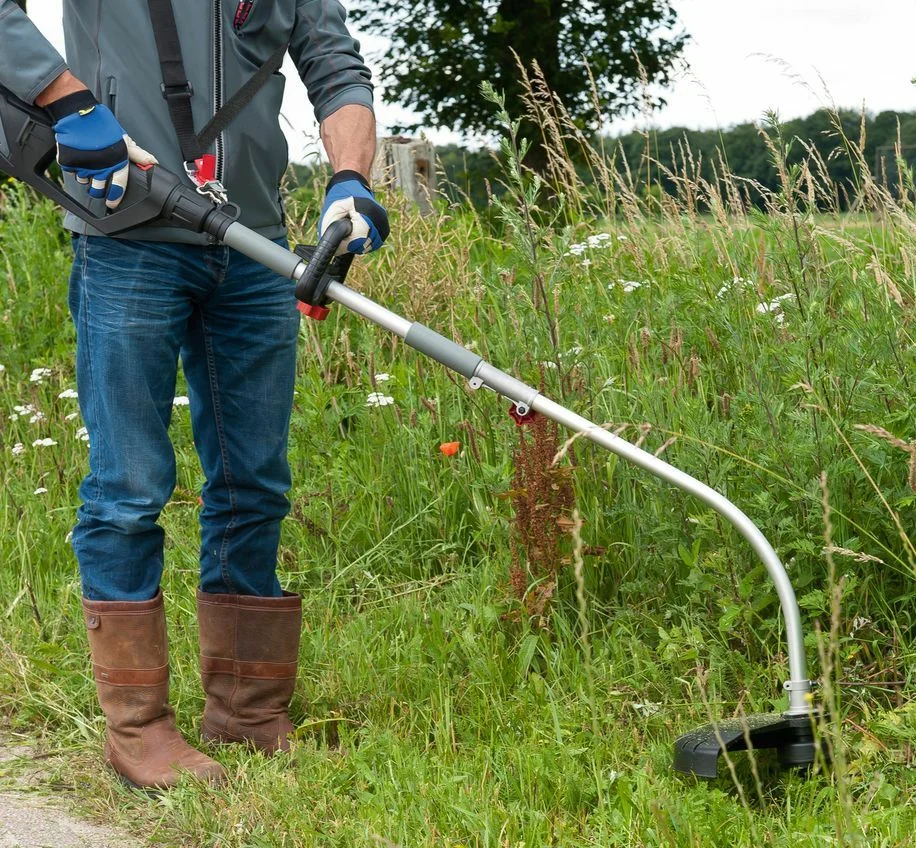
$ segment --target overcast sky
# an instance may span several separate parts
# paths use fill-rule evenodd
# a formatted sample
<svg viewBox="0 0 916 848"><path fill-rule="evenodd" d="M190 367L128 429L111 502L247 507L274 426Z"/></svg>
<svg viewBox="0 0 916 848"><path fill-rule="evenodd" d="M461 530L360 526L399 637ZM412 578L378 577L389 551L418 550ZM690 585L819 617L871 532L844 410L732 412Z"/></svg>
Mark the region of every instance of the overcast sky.
<svg viewBox="0 0 916 848"><path fill-rule="evenodd" d="M684 56L689 64L665 94L669 106L649 117L637 116L615 121L611 129L622 132L648 124L656 127L724 128L739 122L758 120L766 110L776 109L784 119L804 115L831 101L845 107L905 111L916 110L916 56L912 44L916 30L916 0L674 0L682 25L693 38ZM316 148L317 128L302 86L289 62L283 67L289 81L283 109L292 158L299 159ZM62 50L61 0L29 0L30 14L45 34ZM404 114L402 110L381 104L377 108L381 135ZM357 32L369 61L385 49L385 41ZM460 139L452 133L430 126L427 133L436 143Z"/></svg>

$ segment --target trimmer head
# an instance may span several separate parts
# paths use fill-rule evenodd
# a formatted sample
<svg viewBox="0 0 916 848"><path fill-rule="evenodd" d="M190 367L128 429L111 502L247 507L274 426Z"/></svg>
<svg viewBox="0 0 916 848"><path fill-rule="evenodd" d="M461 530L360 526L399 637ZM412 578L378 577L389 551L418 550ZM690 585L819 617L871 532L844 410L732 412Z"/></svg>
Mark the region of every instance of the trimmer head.
<svg viewBox="0 0 916 848"><path fill-rule="evenodd" d="M754 715L719 721L694 730L678 738L674 746L674 769L680 772L706 778L716 778L719 756L724 752L766 749L776 749L779 764L784 768L807 768L815 762L819 743L814 736L814 715L785 716L780 713Z"/></svg>

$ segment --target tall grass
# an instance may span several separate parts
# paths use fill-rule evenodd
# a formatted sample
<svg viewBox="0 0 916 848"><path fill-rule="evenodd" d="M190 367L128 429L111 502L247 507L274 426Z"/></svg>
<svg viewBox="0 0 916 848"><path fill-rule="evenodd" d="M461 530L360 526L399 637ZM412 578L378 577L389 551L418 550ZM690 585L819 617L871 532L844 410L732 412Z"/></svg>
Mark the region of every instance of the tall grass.
<svg viewBox="0 0 916 848"><path fill-rule="evenodd" d="M425 322L730 496L757 522L785 560L803 608L809 650L831 709L825 729L842 769L779 775L767 758L738 759L711 785L672 776L669 746L678 733L714 717L781 709L787 668L777 601L762 566L715 514L604 453L580 444L555 459L576 501L567 566L554 568L556 585L534 628L511 585L516 427L494 396L477 392L337 307L324 325L303 324L291 451L295 480L281 551L282 581L305 597L302 670L294 707L301 730L292 758L268 760L240 751L219 752L233 779L220 790L188 785L152 801L126 792L100 765L101 719L88 674L76 569L66 542L86 457L73 400L59 395L73 384L72 331L66 316L67 247L51 205L10 184L0 192L0 467L6 484L0 492L0 706L8 731L35 737L86 810L123 821L154 844L244 846L373 845L904 845L911 839L913 820L913 583L914 301L912 190L895 193L869 174L856 140L837 136L837 149L858 164L855 185L830 186L816 153L789 167L777 122L764 128L782 185L762 210L751 204L750 186L719 161L714 182L702 179L689 150L680 150L677 197L664 196L644 175L659 174L651 157L628 163L591 146L533 72L527 105L551 143L547 174L526 173L507 108L507 194L498 207L506 238L495 236L469 207L451 206L422 219L398 196L386 198L394 217L390 247L356 266L351 284L388 306ZM197 495L202 481L185 410L178 408L173 428L180 485L164 514L174 695L182 728L194 740L201 707L193 621ZM366 406L372 390L393 396L390 407ZM841 192L853 197L853 214L837 212ZM462 442L454 457L438 451L448 441Z"/></svg>

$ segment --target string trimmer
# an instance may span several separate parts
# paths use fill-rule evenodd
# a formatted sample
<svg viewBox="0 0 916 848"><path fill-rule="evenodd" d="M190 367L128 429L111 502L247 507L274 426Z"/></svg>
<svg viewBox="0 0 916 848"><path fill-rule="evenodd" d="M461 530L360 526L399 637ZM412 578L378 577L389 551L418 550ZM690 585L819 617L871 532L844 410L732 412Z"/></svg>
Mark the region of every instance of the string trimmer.
<svg viewBox="0 0 916 848"><path fill-rule="evenodd" d="M747 541L763 563L776 588L785 624L790 676L784 684L789 706L783 714L763 714L716 722L682 736L675 743L674 769L706 777L715 777L721 752L773 747L784 766L804 767L814 763L817 747L814 734L817 713L808 676L800 613L793 587L777 554L754 523L734 504L707 485L584 418L426 326L405 319L344 285L352 256L334 258L339 245L351 234L350 221L338 221L328 226L316 247L299 246L293 253L238 223L238 207L217 203L160 166L131 166L128 190L117 211L94 211L63 190L46 172L56 156L55 135L46 112L22 102L0 86L0 170L27 183L104 234L112 237L142 225L159 223L209 235L294 282L301 309L310 318L322 320L334 302L404 339L405 343L466 378L471 389L486 387L512 402L512 416L518 421L539 413L695 497L724 517Z"/></svg>

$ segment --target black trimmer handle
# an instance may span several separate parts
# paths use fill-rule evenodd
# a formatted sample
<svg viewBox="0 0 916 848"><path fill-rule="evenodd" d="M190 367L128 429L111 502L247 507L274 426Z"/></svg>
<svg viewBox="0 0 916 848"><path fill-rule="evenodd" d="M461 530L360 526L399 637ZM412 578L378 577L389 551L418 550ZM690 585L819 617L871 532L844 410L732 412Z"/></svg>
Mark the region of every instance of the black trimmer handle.
<svg viewBox="0 0 916 848"><path fill-rule="evenodd" d="M98 214L71 195L45 173L56 157L56 139L50 118L44 110L24 102L0 85L0 171L28 184L105 235L116 235L139 226L158 223L211 234L219 238L237 216L237 209L222 209L174 174L159 166L143 166L131 164L126 195L117 209Z"/></svg>
<svg viewBox="0 0 916 848"><path fill-rule="evenodd" d="M308 263L304 272L297 282L294 295L302 302L310 305L323 306L325 302L325 294L331 277L341 281L345 278L354 254L345 254L339 258L333 267L336 252L344 241L349 238L352 232L352 222L348 219L340 219L328 225L316 246L312 248L297 249L298 254L306 259Z"/></svg>

